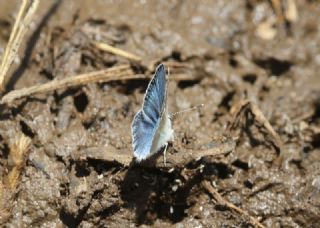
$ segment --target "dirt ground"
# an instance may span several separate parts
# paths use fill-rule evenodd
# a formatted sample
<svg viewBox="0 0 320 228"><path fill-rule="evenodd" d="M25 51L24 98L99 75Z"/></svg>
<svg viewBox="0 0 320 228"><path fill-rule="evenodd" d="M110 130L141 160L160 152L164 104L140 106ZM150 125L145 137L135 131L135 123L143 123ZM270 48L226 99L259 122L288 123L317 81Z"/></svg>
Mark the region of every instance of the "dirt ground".
<svg viewBox="0 0 320 228"><path fill-rule="evenodd" d="M217 139L226 134L233 119L232 111L244 100L248 100L257 106L280 137L282 146L278 146L265 128L250 111L244 112L231 133L236 143L235 150L221 158L207 157L190 162L173 170L155 167L127 166L115 161L103 159L103 153L132 155L131 138L131 121L140 107L149 79L122 80L105 83L91 83L84 86L62 89L17 100L2 109L0 116L0 175L5 176L10 165L10 143L21 132L32 140L11 208L11 216L6 222L6 227L121 227L252 227L249 217L218 203L203 185L206 180L228 201L245 211L267 227L320 227L320 5L318 1L296 1L297 15L276 14L270 1L255 0L213 1L130 1L69 0L65 1L42 1L19 56L12 69L7 91L23 88L83 73L128 64L138 74L150 76L159 62L164 62L173 74L169 84L168 108L171 113L204 103L204 108L181 115L174 121L175 139L170 146L171 153L186 153L213 146ZM0 1L0 49L3 54L20 1ZM91 44L95 41L103 42L141 57L143 61L137 62L99 50ZM173 78L179 73L190 78Z"/></svg>

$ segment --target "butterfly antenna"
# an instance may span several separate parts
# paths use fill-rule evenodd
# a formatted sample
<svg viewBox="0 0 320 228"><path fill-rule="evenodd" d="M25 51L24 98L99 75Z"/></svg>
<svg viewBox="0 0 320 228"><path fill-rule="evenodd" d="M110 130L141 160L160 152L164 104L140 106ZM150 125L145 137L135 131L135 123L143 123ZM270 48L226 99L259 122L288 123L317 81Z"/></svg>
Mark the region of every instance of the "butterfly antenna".
<svg viewBox="0 0 320 228"><path fill-rule="evenodd" d="M204 107L204 104L201 104L196 106L180 111L176 112L170 115L170 119L174 119L175 117L176 116L181 114L187 112L202 108Z"/></svg>

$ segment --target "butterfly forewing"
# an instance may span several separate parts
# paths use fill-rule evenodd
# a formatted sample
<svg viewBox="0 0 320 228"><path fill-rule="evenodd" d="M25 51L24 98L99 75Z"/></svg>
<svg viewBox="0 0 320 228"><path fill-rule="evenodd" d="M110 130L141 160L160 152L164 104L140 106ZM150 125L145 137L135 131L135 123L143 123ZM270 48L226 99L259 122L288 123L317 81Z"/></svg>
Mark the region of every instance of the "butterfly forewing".
<svg viewBox="0 0 320 228"><path fill-rule="evenodd" d="M149 84L144 100L143 106L142 110L150 120L154 123L156 123L162 115L164 107L165 107L166 93L166 74L164 65L160 64L158 67L153 78Z"/></svg>

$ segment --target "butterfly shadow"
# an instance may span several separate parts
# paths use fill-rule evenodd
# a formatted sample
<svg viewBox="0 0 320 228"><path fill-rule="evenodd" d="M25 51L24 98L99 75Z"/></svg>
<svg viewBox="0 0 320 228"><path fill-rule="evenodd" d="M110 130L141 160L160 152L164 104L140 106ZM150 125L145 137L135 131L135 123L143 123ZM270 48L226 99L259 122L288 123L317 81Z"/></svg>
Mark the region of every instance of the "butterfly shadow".
<svg viewBox="0 0 320 228"><path fill-rule="evenodd" d="M187 215L185 211L190 205L187 201L194 186L199 185L202 180L202 174L197 174L187 180L185 180L181 172L182 168L176 168L173 170L160 168L153 166L156 162L156 158L159 158L159 153L155 156L142 163L137 163L133 161L129 167L127 172L120 186L120 195L125 207L135 209L136 221L137 225L152 225L156 219L167 220L174 224L182 220ZM176 188L177 184L183 182L183 186Z"/></svg>

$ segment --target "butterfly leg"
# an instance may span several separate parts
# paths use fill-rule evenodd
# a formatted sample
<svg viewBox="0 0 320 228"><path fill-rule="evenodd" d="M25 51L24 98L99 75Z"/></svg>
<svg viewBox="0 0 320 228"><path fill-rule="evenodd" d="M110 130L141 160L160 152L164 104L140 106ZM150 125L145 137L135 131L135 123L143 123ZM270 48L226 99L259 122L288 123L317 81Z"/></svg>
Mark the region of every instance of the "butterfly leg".
<svg viewBox="0 0 320 228"><path fill-rule="evenodd" d="M166 166L166 153L168 145L168 142L167 144L166 142L165 147L163 154L163 158L164 166Z"/></svg>

